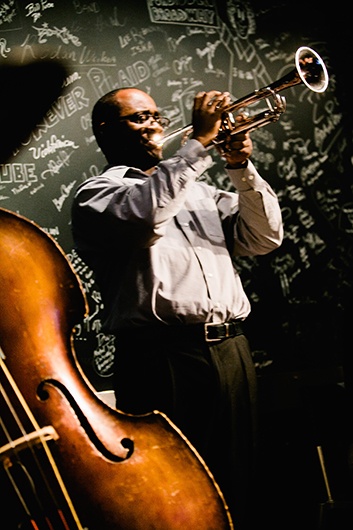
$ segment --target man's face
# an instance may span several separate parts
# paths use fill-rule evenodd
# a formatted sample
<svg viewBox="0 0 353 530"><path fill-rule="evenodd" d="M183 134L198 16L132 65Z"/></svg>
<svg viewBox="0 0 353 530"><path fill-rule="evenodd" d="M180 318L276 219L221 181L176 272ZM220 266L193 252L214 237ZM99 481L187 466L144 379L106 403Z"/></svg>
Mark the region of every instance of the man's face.
<svg viewBox="0 0 353 530"><path fill-rule="evenodd" d="M127 159L131 160L130 164L143 169L147 169L149 165L154 165L163 159L162 149L158 144L155 137L157 135L162 135L164 129L163 125L164 121L159 112L153 99L147 94L135 89L127 89L120 92L117 96L119 102L120 110L119 126L120 130L120 152L123 152Z"/></svg>

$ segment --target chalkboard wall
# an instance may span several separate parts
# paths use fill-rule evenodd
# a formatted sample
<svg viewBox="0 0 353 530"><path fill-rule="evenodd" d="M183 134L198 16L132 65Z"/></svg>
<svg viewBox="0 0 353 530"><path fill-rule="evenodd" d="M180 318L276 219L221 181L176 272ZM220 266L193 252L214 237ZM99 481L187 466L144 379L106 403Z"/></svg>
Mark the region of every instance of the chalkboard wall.
<svg viewBox="0 0 353 530"><path fill-rule="evenodd" d="M101 298L91 272L75 253L70 232L70 209L75 188L88 177L99 174L106 163L92 136L90 116L95 101L107 91L120 86L135 86L149 92L171 122L170 130L189 124L194 94L200 90L228 90L235 100L278 79L294 68L294 52L302 45L313 47L323 58L330 74L330 85L324 94L314 93L302 85L286 90L287 110L278 122L253 132L254 162L279 195L285 226L285 238L281 248L266 257L239 260L237 264L253 307L247 326L258 371L300 369L340 363L344 354L345 319L352 302L352 248L353 226L352 165L352 115L345 64L350 51L343 47L346 24L338 9L299 2L217 0L167 0L93 1L43 0L34 2L7 0L0 3L0 65L14 63L20 66L32 61L59 61L68 68L61 94L37 126L0 167L0 207L17 212L35 222L60 244L81 280L89 302L90 314L78 323L74 341L77 356L87 376L98 390L110 388L114 348L112 339L101 331ZM231 186L223 172L222 159L215 157L215 164L203 178L225 188ZM25 102L33 79L28 79L18 94ZM1 105L16 108L17 103L10 98ZM8 132L2 123L2 136Z"/></svg>

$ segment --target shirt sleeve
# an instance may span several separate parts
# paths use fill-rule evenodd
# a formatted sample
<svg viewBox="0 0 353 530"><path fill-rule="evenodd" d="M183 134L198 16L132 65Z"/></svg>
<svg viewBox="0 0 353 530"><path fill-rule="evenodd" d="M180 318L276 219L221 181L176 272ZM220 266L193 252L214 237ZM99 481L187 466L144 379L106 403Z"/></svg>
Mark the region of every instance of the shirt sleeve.
<svg viewBox="0 0 353 530"><path fill-rule="evenodd" d="M265 254L272 251L281 245L283 238L283 227L281 211L277 196L267 181L264 180L259 174L250 159L246 168L240 169L227 169L229 176L239 195L238 207L239 209L234 228L234 237L233 256L258 255Z"/></svg>
<svg viewBox="0 0 353 530"><path fill-rule="evenodd" d="M121 221L127 222L129 227L126 231L126 237L138 235L139 242L145 246L152 245L156 239L163 235L167 224L181 209L185 202L189 188L194 182L212 163L212 157L197 140L190 140L186 145L179 149L175 155L159 163L154 172L149 176L137 169L118 166L109 168L103 175L88 180L77 191L74 201L74 211L80 210L82 223L84 217L103 225L106 230L113 231L115 226ZM121 222L118 229L121 230Z"/></svg>

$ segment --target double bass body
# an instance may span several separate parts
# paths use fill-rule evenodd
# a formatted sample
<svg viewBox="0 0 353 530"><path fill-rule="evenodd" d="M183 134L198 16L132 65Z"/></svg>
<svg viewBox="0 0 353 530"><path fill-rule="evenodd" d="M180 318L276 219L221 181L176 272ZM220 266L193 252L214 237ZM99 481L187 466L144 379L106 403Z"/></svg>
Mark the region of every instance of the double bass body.
<svg viewBox="0 0 353 530"><path fill-rule="evenodd" d="M160 411L141 416L129 415L105 405L97 396L76 362L73 344L73 329L87 312L87 303L80 283L59 245L33 222L0 208L0 331L1 363L0 370L1 390L0 463L0 487L14 498L14 508L10 507L11 528L114 530L207 530L218 530L234 528L222 494L203 461L179 430Z"/></svg>

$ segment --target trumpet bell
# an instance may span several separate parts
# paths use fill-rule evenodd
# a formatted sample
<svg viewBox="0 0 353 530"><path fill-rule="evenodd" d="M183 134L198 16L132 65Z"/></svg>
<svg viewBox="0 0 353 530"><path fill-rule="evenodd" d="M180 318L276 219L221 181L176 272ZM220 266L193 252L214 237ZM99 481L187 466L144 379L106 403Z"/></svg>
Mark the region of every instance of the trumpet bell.
<svg viewBox="0 0 353 530"><path fill-rule="evenodd" d="M325 64L320 56L312 49L304 46L297 49L295 56L295 68L287 74L267 87L277 93L278 92L296 85L302 83L312 91L319 93L323 92L328 88L329 76Z"/></svg>
<svg viewBox="0 0 353 530"><path fill-rule="evenodd" d="M325 64L319 55L312 49L308 47L301 47L296 51L295 60L296 69L301 80L310 90L319 93L325 92L328 86L329 78Z"/></svg>

